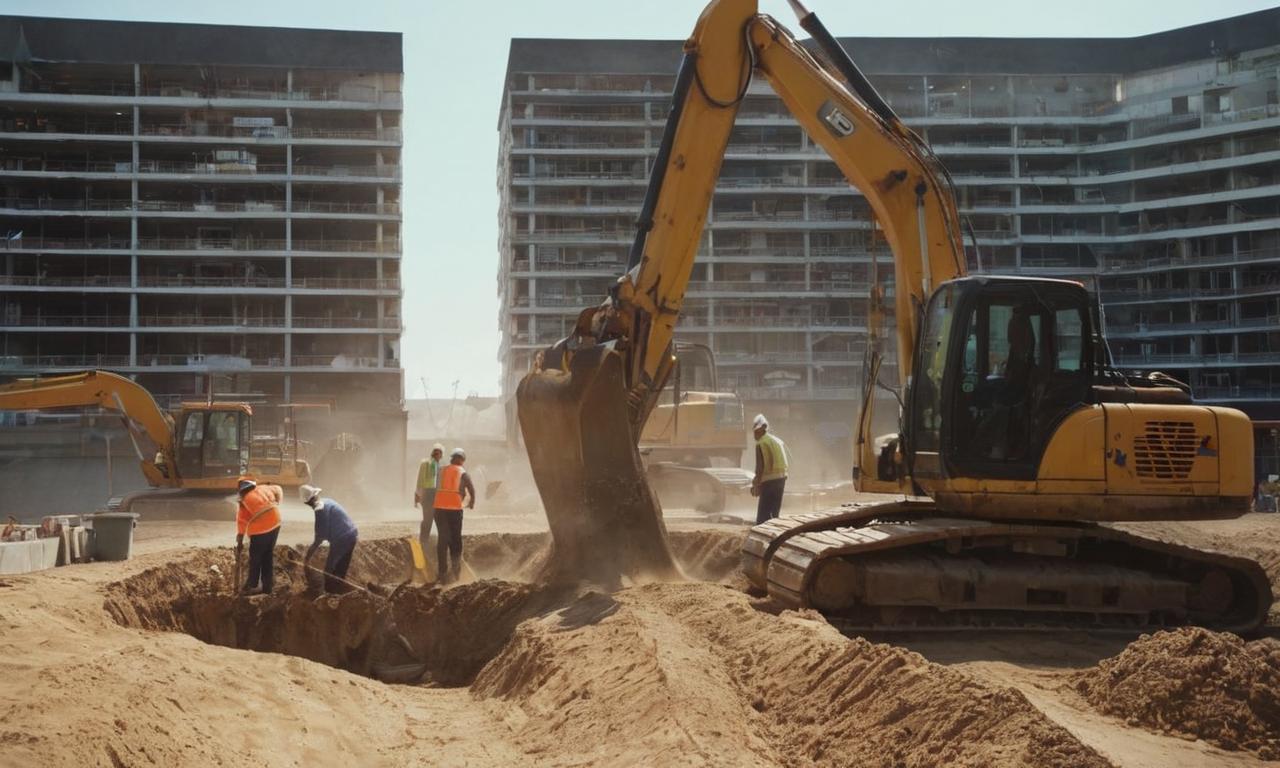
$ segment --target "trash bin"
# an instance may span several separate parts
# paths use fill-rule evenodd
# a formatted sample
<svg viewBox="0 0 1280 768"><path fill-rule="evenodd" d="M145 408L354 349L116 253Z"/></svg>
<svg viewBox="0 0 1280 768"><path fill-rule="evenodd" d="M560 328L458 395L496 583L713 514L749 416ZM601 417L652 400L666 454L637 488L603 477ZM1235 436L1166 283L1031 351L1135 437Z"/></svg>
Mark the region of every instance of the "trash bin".
<svg viewBox="0 0 1280 768"><path fill-rule="evenodd" d="M139 514L129 512L103 512L92 516L94 534L93 539L93 555L95 560L116 561L128 560L131 555L134 528Z"/></svg>

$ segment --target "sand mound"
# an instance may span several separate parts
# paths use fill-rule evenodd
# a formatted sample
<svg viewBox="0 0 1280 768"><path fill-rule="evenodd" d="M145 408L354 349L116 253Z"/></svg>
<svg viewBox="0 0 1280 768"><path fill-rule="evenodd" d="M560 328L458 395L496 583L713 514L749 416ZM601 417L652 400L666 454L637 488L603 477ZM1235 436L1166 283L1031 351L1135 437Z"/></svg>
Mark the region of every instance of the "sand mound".
<svg viewBox="0 0 1280 768"><path fill-rule="evenodd" d="M565 763L779 765L984 765L1073 766L1106 765L1106 761L1042 715L1014 690L983 685L960 673L931 664L912 652L842 637L826 623L792 613L773 618L754 609L739 591L706 584L657 584L606 595L590 594L562 611L522 624L504 650L480 672L472 686L536 753L556 753Z"/></svg>
<svg viewBox="0 0 1280 768"><path fill-rule="evenodd" d="M668 537L672 551L686 577L703 581L740 583L744 588L747 582L740 572L741 547L745 534L738 531L708 530L692 531L669 531Z"/></svg>
<svg viewBox="0 0 1280 768"><path fill-rule="evenodd" d="M1143 636L1119 654L1078 675L1075 688L1100 711L1123 718L1133 725L1143 725L1166 732L1193 735L1227 749L1244 749L1267 759L1280 759L1280 642L1269 639L1246 643L1235 635L1196 628L1186 628Z"/></svg>

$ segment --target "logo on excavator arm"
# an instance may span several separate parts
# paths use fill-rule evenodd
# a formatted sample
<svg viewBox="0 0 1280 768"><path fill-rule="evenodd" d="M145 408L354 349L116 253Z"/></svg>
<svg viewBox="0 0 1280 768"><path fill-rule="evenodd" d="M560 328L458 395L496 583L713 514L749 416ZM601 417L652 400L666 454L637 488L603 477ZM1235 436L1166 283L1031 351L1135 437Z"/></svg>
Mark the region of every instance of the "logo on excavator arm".
<svg viewBox="0 0 1280 768"><path fill-rule="evenodd" d="M857 129L851 118L845 114L832 101L826 101L819 110L819 117L832 133L838 137L845 137L850 135Z"/></svg>

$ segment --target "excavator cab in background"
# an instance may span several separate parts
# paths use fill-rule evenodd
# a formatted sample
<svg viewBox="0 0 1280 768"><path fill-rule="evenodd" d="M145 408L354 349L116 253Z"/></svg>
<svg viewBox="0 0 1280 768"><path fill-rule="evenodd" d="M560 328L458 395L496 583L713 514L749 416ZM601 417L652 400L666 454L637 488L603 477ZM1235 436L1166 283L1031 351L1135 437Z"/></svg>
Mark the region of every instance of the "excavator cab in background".
<svg viewBox="0 0 1280 768"><path fill-rule="evenodd" d="M252 473L259 482L295 487L310 480L308 463L297 456L296 433L284 437L293 444L276 447L274 461L264 461L253 452L252 408L245 402L184 402L173 413L165 412L145 388L126 377L103 371L86 372L31 379L22 379L0 386L0 410L34 411L94 407L118 414L129 435L143 474L152 488L225 494L235 492L239 476ZM217 517L225 515L226 507L219 499L214 508Z"/></svg>
<svg viewBox="0 0 1280 768"><path fill-rule="evenodd" d="M713 516L723 513L731 496L747 496L752 474L740 467L747 434L742 402L735 393L720 391L713 351L706 345L680 341L674 344L675 360L670 380L645 423L638 440L648 480L665 509L691 509Z"/></svg>
<svg viewBox="0 0 1280 768"><path fill-rule="evenodd" d="M249 472L251 437L251 414L246 405L217 403L206 405L185 403L175 417L178 438L176 449L178 475L189 484L196 481L209 481L225 487L228 478L234 479Z"/></svg>

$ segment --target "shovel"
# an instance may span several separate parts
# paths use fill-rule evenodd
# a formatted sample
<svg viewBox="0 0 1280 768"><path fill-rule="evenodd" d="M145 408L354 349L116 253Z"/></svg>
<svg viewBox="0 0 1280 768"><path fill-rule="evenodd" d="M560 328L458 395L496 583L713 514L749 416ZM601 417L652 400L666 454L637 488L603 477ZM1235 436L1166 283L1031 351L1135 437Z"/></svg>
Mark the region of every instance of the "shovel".
<svg viewBox="0 0 1280 768"><path fill-rule="evenodd" d="M237 545L235 553L234 578L233 583L233 591L238 594L240 590L241 580L243 546Z"/></svg>

